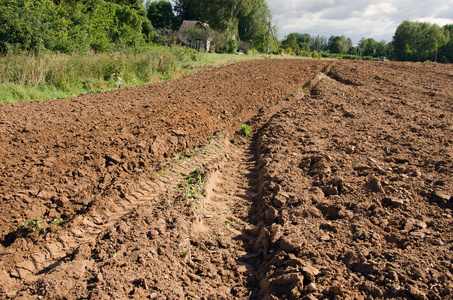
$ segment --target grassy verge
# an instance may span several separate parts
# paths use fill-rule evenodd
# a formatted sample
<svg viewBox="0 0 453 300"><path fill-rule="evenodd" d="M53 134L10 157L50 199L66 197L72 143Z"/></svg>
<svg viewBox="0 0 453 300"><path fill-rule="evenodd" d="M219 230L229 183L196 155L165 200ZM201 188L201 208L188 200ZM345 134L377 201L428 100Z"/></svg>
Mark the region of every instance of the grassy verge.
<svg viewBox="0 0 453 300"><path fill-rule="evenodd" d="M96 93L108 90L145 84L180 78L204 70L244 60L257 59L267 57L263 55L235 55L200 53L194 50L177 46L171 48L156 46L132 52L94 53L69 55L56 53L44 53L36 55L27 53L17 54L9 54L0 58L0 104L25 101L57 99L77 96L90 93Z"/></svg>

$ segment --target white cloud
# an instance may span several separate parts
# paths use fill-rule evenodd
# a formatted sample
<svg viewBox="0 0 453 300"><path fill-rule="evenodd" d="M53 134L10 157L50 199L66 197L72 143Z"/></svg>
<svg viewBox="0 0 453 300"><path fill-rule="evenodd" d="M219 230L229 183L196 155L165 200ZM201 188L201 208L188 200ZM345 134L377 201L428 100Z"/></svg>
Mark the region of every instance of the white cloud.
<svg viewBox="0 0 453 300"><path fill-rule="evenodd" d="M357 43L362 37L371 37L378 41L382 40L391 41L397 27L402 21L408 20L435 23L441 26L448 24L453 24L453 0L439 0L434 2L430 0L390 0L367 4L360 0L321 0L317 1L299 0L266 0L273 15L273 22L277 23L279 39L293 32L306 33L313 35L321 35L329 37L333 35L345 35L352 38L353 42Z"/></svg>

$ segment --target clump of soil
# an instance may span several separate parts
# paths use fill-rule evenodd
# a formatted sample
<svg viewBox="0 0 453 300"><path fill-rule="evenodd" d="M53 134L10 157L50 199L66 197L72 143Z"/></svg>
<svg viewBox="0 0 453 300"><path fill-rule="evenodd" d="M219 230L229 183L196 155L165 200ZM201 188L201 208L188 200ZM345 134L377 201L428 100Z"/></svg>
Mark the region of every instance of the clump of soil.
<svg viewBox="0 0 453 300"><path fill-rule="evenodd" d="M374 72L370 73L370 66L361 64L335 64L321 80L315 82L310 95L274 115L260 131L258 139L260 176L265 182L252 219L261 226L256 248L264 259L258 269L262 296L276 299L284 297L313 299L332 297L356 299L392 297L415 299L447 299L452 293L452 200L452 104L449 90L439 90L440 82L447 82L451 72L441 76L423 76L415 81L412 72L426 68L420 65L406 64L394 69L382 64L373 66ZM428 73L432 67L426 67Z"/></svg>
<svg viewBox="0 0 453 300"><path fill-rule="evenodd" d="M170 82L57 101L13 104L0 107L0 194L3 217L0 221L0 297L55 299L103 298L284 299L371 299L375 298L444 299L451 295L453 287L452 224L452 197L453 89L450 84L453 72L450 65L379 62L292 60L264 60L233 65ZM253 137L241 135L239 129L243 123L253 129Z"/></svg>

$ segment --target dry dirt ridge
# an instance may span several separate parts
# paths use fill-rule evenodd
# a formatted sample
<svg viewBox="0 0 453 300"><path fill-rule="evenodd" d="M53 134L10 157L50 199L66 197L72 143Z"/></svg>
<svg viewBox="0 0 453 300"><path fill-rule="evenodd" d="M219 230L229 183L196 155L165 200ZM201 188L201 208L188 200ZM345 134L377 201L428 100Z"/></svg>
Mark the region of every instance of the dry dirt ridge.
<svg viewBox="0 0 453 300"><path fill-rule="evenodd" d="M0 221L0 298L35 299L394 299L451 299L453 292L452 200L453 190L453 65L410 63L296 60L263 60L236 64L195 75L180 80L70 99L4 105L0 107L0 193L2 217ZM245 122L254 133L246 136L237 130Z"/></svg>

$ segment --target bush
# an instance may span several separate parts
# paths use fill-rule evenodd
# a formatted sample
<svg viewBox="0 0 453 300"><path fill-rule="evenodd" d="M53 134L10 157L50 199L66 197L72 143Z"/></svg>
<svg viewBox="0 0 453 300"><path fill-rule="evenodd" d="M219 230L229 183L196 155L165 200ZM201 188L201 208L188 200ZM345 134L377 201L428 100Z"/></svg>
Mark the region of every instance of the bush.
<svg viewBox="0 0 453 300"><path fill-rule="evenodd" d="M225 43L225 44L219 47L220 52L225 53L232 54L237 52L237 44L236 40L230 39Z"/></svg>
<svg viewBox="0 0 453 300"><path fill-rule="evenodd" d="M346 59L353 60L357 59L357 56L355 55L343 55L343 59Z"/></svg>

